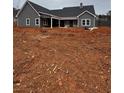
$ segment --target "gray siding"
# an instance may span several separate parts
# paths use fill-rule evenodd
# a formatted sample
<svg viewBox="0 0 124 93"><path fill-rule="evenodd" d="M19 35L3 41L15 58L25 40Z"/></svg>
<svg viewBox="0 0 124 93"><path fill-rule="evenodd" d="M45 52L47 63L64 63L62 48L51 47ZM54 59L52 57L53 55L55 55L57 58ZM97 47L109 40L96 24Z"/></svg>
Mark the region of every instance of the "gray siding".
<svg viewBox="0 0 124 93"><path fill-rule="evenodd" d="M18 26L22 26L25 27L26 25L26 18L30 18L30 25L31 27L35 27L35 18L40 18L40 25L42 28L43 24L42 25L43 21L42 23L43 20L41 19L47 18L49 22L50 23L51 23L50 20L50 16L42 14L41 13L41 17L39 17L37 13L36 14L35 9L34 11L28 3L27 2L23 9L19 15L17 20L17 24ZM90 14L86 12L87 13L85 13L80 16L79 15L78 23L79 27L83 27L81 24L81 20L84 19L90 19L91 21L91 25L88 27L94 27L95 25L95 17ZM73 23L74 22L65 22L65 25L69 25L72 26L70 25L74 26ZM50 25L49 23L48 25Z"/></svg>
<svg viewBox="0 0 124 93"><path fill-rule="evenodd" d="M35 26L35 18L40 18L36 12L31 8L29 4L26 4L22 11L21 12L18 17L18 23L17 21L18 26L26 26L26 18L30 18L30 26L33 27Z"/></svg>
<svg viewBox="0 0 124 93"><path fill-rule="evenodd" d="M81 20L84 19L90 19L91 21L91 25L88 27L94 27L95 25L95 17L90 14L86 12L87 13L82 14L84 15L79 16L79 27L83 27L81 24Z"/></svg>

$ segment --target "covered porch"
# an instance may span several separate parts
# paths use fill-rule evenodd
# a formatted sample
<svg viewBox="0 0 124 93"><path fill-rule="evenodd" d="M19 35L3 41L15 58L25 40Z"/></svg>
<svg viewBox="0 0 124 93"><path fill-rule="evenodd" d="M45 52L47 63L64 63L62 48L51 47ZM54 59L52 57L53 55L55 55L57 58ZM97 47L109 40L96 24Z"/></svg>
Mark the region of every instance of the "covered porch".
<svg viewBox="0 0 124 93"><path fill-rule="evenodd" d="M51 27L49 28L58 27L78 27L78 20L75 18L70 18L72 19L68 18L61 18L54 16L46 15L42 14L40 18L40 27Z"/></svg>
<svg viewBox="0 0 124 93"><path fill-rule="evenodd" d="M78 27L78 20L63 20L52 18L47 18L49 19L44 19L42 20L47 20L46 24L48 25L42 25L45 27L52 27L50 28L57 27Z"/></svg>

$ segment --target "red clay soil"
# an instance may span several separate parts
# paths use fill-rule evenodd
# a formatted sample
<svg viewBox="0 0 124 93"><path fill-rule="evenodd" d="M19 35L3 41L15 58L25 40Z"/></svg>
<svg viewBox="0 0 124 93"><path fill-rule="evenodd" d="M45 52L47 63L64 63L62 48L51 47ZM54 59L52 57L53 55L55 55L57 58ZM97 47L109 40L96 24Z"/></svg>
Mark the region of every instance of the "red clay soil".
<svg viewBox="0 0 124 93"><path fill-rule="evenodd" d="M24 28L14 27L14 73L13 71L14 77L14 82L13 80L14 88L14 93L111 93L111 78L110 80L111 74L111 29L107 27L99 27L99 29L91 31L84 31L84 29L80 28L55 28L51 29L31 28Z"/></svg>

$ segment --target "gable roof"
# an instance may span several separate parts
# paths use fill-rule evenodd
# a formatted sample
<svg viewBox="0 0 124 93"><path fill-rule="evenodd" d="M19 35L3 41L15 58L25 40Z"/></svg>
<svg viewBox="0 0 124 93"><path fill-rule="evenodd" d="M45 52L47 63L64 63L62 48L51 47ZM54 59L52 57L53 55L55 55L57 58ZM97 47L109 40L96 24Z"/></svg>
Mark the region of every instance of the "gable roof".
<svg viewBox="0 0 124 93"><path fill-rule="evenodd" d="M46 8L34 3L30 1L28 1L34 8L37 12L39 12L50 13L50 10Z"/></svg>
<svg viewBox="0 0 124 93"><path fill-rule="evenodd" d="M83 6L83 8L80 8L80 6L74 7L66 7L62 9L56 10L51 10L52 14L63 17L75 17L84 12L84 11L88 11L93 14L95 15L94 5L93 7L93 5L89 5L87 6Z"/></svg>
<svg viewBox="0 0 124 93"><path fill-rule="evenodd" d="M27 4L36 12L39 17L40 15L36 10L30 3L29 0L27 0L24 4L20 10L20 12L19 10L16 16L17 17L18 17L24 8Z"/></svg>
<svg viewBox="0 0 124 93"><path fill-rule="evenodd" d="M18 16L26 4L27 3L33 8L38 15L43 14L41 13L45 14L57 16L62 17L76 17L85 12L87 12L94 16L95 16L95 13L94 6L92 5L83 6L81 9L80 6L72 7L66 7L62 9L52 10L50 10L46 8L32 2L28 0L27 0L23 7L22 8L17 15Z"/></svg>

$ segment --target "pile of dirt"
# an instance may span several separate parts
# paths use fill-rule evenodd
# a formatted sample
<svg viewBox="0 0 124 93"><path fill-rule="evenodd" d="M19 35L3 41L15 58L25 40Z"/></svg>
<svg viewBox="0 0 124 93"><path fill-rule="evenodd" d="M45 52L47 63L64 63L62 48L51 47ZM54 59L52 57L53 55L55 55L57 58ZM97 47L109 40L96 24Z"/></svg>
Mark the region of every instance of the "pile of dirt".
<svg viewBox="0 0 124 93"><path fill-rule="evenodd" d="M85 31L84 29L80 28L55 28L51 29L33 28L23 28L15 27L14 30L14 73L13 71L14 77L14 93L111 93L111 79L110 81L111 73L111 29L106 27L101 27L98 29L91 31Z"/></svg>

